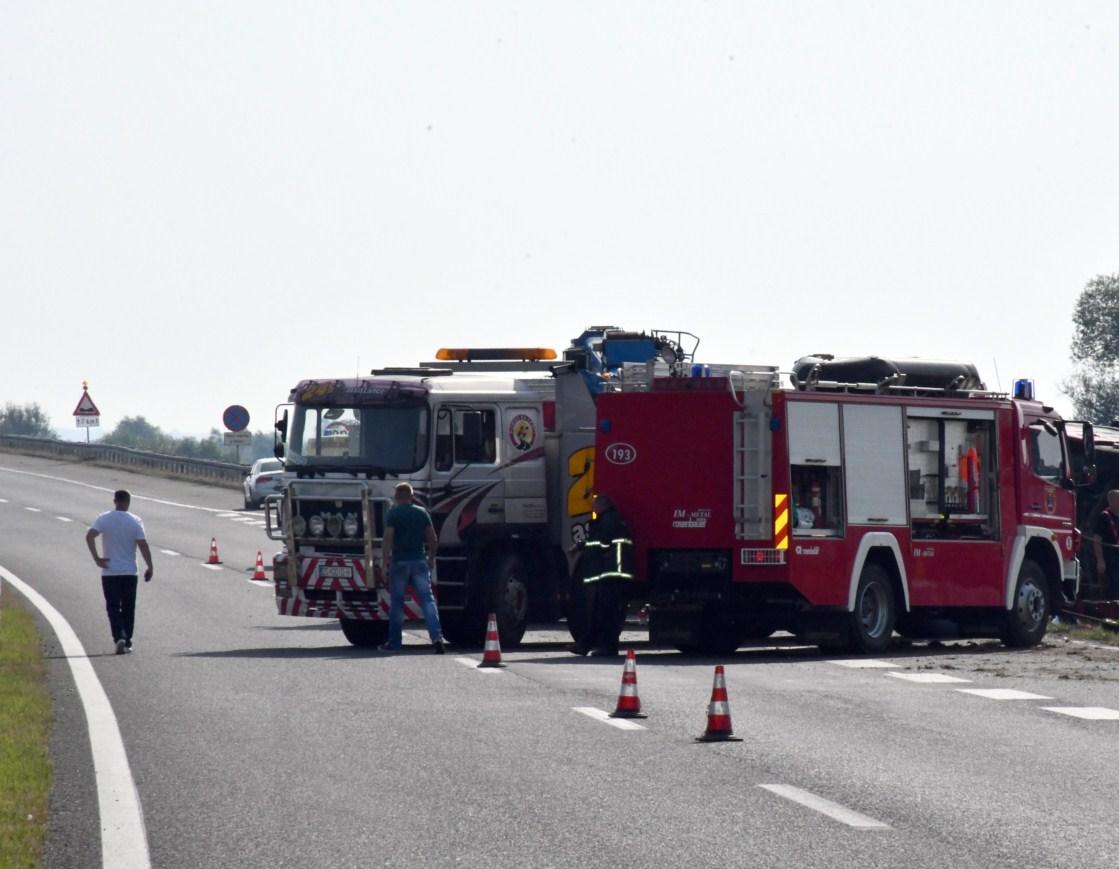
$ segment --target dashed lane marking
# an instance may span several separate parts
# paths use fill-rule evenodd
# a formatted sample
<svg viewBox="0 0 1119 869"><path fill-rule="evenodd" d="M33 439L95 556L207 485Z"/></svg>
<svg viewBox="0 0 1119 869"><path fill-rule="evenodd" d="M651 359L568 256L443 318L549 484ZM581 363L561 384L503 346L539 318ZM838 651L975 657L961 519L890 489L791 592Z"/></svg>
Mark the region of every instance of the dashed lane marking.
<svg viewBox="0 0 1119 869"><path fill-rule="evenodd" d="M594 707L572 707L573 710L591 718L614 727L618 729L631 731L636 730L645 730L645 727L629 719L616 718L612 718L604 711Z"/></svg>
<svg viewBox="0 0 1119 869"><path fill-rule="evenodd" d="M0 503L9 503L7 499L1 498L0 499Z"/></svg>
<svg viewBox="0 0 1119 869"><path fill-rule="evenodd" d="M215 571L219 571L223 570L223 565L216 565L205 563L201 563L200 567L201 566L207 569Z"/></svg>
<svg viewBox="0 0 1119 869"><path fill-rule="evenodd" d="M889 825L812 793L790 785L774 784L760 784L758 787L818 812L848 826L858 829L890 829Z"/></svg>
<svg viewBox="0 0 1119 869"><path fill-rule="evenodd" d="M478 672L491 674L504 672L504 668L496 667L492 667L482 668L478 667L479 660L468 657L456 657L454 660L463 665L474 669Z"/></svg>
<svg viewBox="0 0 1119 869"><path fill-rule="evenodd" d="M1103 707L1041 707L1045 710L1061 714L1088 720L1119 720L1119 710L1110 709Z"/></svg>
<svg viewBox="0 0 1119 869"><path fill-rule="evenodd" d="M868 659L854 659L850 660L833 660L826 662L835 665L855 669L895 669L899 667L898 664L882 660Z"/></svg>
<svg viewBox="0 0 1119 869"><path fill-rule="evenodd" d="M42 511L41 509L36 507L26 506L24 509L29 512L37 513L41 513Z"/></svg>
<svg viewBox="0 0 1119 869"><path fill-rule="evenodd" d="M12 584L42 614L56 634L70 669L86 716L95 775L101 831L102 866L126 869L150 869L150 858L142 809L115 714L82 644L66 618L34 589L1 566L0 577Z"/></svg>
<svg viewBox="0 0 1119 869"><path fill-rule="evenodd" d="M954 689L958 692L1000 701L1017 700L1051 700L1055 698L1014 689L995 688L993 689Z"/></svg>
<svg viewBox="0 0 1119 869"><path fill-rule="evenodd" d="M63 522L69 523L73 522L73 519L63 516L56 516L56 519Z"/></svg>
<svg viewBox="0 0 1119 869"><path fill-rule="evenodd" d="M970 683L972 680L938 673L915 673L891 672L886 675L896 678L918 683L930 684Z"/></svg>
<svg viewBox="0 0 1119 869"><path fill-rule="evenodd" d="M159 551L164 554L173 557L178 557L182 554L174 550L164 549L160 549Z"/></svg>

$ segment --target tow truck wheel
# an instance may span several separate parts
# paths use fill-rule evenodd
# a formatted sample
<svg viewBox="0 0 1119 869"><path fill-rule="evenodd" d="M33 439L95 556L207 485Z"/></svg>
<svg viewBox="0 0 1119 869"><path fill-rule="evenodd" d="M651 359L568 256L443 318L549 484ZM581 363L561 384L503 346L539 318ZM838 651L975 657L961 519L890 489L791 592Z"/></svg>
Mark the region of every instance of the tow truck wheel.
<svg viewBox="0 0 1119 869"><path fill-rule="evenodd" d="M1002 642L1011 647L1024 647L1037 645L1045 635L1051 608L1049 586L1042 568L1033 560L1025 558L1019 572L1015 594L1011 609L1007 612Z"/></svg>
<svg viewBox="0 0 1119 869"><path fill-rule="evenodd" d="M497 557L493 562L493 568L487 579L487 598L490 604L490 611L496 613L500 640L503 648L512 648L519 644L527 628L529 604L529 595L524 567L520 557L512 552Z"/></svg>
<svg viewBox="0 0 1119 869"><path fill-rule="evenodd" d="M890 576L884 568L874 563L868 563L863 566L856 594L854 611L849 615L849 632L848 645L852 652L880 652L888 647L893 633L896 616L896 612L893 588Z"/></svg>
<svg viewBox="0 0 1119 869"><path fill-rule="evenodd" d="M386 642L388 637L389 623L385 621L377 621L355 620L340 618L339 620L342 631L347 640L356 647L363 648L376 647Z"/></svg>

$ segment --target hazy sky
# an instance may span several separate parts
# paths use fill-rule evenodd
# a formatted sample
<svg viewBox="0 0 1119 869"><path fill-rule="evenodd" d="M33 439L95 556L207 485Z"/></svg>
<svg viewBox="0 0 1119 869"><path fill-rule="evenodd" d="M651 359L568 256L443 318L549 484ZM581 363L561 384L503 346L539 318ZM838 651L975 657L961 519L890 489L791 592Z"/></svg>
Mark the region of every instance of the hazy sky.
<svg viewBox="0 0 1119 869"><path fill-rule="evenodd" d="M564 345L588 323L694 331L704 361L780 364L814 351L974 360L992 388L1032 375L1042 396L1063 410L1073 303L1090 277L1119 270L1119 3L907 2L546 3L12 2L0 6L0 402L39 402L63 435L78 436L71 414L87 378L106 432L124 415L142 415L171 432L205 433L231 402L246 405L261 430L296 380L429 359L438 345Z"/></svg>

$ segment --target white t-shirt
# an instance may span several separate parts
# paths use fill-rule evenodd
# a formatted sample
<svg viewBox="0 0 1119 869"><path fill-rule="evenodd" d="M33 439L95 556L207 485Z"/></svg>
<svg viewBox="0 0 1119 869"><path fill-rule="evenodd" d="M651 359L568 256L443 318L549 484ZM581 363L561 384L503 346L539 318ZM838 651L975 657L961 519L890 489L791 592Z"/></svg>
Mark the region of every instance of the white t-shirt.
<svg viewBox="0 0 1119 869"><path fill-rule="evenodd" d="M101 533L104 537L103 556L109 560L109 565L101 570L104 576L118 575L137 575L136 548L137 541L146 539L144 526L142 520L131 512L113 509L100 514L94 521L91 527Z"/></svg>

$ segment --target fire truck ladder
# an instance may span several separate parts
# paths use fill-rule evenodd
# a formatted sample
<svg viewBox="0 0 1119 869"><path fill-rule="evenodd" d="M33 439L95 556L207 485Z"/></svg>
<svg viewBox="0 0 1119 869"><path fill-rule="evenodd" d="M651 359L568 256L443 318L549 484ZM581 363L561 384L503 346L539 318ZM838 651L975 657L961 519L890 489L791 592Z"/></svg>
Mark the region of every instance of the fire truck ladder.
<svg viewBox="0 0 1119 869"><path fill-rule="evenodd" d="M773 509L769 470L771 452L770 447L769 410L764 404L774 380L771 370L754 371L742 378L742 410L734 415L734 536L740 540L768 540L772 538Z"/></svg>

